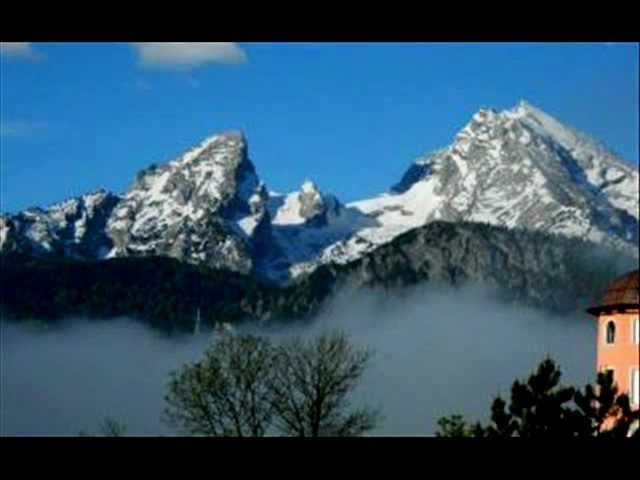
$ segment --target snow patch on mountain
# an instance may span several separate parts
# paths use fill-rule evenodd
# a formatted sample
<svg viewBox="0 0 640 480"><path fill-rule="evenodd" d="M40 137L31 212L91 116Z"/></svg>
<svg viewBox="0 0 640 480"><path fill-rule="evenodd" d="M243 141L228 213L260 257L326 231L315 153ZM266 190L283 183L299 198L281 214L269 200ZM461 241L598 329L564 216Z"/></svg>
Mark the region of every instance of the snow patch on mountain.
<svg viewBox="0 0 640 480"><path fill-rule="evenodd" d="M312 181L305 181L298 191L282 194L268 191L249 158L246 140L241 132L227 132L210 136L197 146L163 165L152 165L139 173L123 197L102 191L61 202L47 209L31 208L14 215L0 215L0 250L88 259L137 255L162 255L206 266L262 275L285 282L324 263L347 263L409 231L437 220L486 223L511 228L577 237L611 246L638 256L639 173L598 141L562 123L528 103L521 102L512 109L501 112L487 108L480 109L455 136L451 145L417 159L388 193L344 205L333 195L322 191Z"/></svg>
<svg viewBox="0 0 640 480"><path fill-rule="evenodd" d="M350 237L324 249L314 261L298 266L296 270L302 272L311 270L321 263L332 262L342 263L350 261L405 232L435 220L479 222L577 237L617 247L637 256L639 207L638 172L597 141L563 124L524 101L513 109L502 112L482 108L455 137L451 145L419 159L409 168L399 183L388 193L346 205L376 220L375 224L359 229Z"/></svg>
<svg viewBox="0 0 640 480"><path fill-rule="evenodd" d="M0 251L5 252L15 251L46 255L66 256L81 259L101 259L110 247L110 241L103 229L113 209L119 200L117 196L104 190L98 191L75 198L68 199L53 205L46 210L36 207L27 209L15 215L1 215L0 220Z"/></svg>
<svg viewBox="0 0 640 480"><path fill-rule="evenodd" d="M198 146L163 166L153 166L139 173L134 183L116 209L107 229L115 242L111 256L125 256L131 254L168 255L218 268L229 268L247 273L252 269L254 241L259 234L260 225L269 222L265 206L267 197L264 185L259 181L253 165L248 158L246 140L240 132L229 132L208 137Z"/></svg>
<svg viewBox="0 0 640 480"><path fill-rule="evenodd" d="M375 220L356 209L343 206L334 195L324 193L312 182L307 180L301 185L300 190L285 195L271 192L268 207L272 221L272 229L273 237L283 255L268 268L267 274L276 279L285 280L292 276L296 276L298 266L315 261L324 249L341 241L347 239L360 229L374 224Z"/></svg>

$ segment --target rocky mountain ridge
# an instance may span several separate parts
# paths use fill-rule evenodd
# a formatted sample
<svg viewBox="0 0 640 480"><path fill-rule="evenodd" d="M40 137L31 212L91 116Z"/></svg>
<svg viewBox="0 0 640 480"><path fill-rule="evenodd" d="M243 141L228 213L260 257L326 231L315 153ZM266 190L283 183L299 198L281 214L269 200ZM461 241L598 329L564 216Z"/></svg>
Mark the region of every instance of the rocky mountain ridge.
<svg viewBox="0 0 640 480"><path fill-rule="evenodd" d="M415 161L389 192L373 198L346 204L307 180L296 193L282 194L270 192L259 177L249 155L246 137L240 132L226 132L209 137L194 148L162 166L154 165L140 172L122 197L103 190L56 204L47 209L31 208L13 215L0 215L0 252L89 260L116 258L165 256L214 269L224 269L288 284L324 265L349 264L408 232L436 221L480 223L589 241L637 258L639 205L638 172L597 141L565 125L524 101L509 111L481 109L455 137L452 144Z"/></svg>

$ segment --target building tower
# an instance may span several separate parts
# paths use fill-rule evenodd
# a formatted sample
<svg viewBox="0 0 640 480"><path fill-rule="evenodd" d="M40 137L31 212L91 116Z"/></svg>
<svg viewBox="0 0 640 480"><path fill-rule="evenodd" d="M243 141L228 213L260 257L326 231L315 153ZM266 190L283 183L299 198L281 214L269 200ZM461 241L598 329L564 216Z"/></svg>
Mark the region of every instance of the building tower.
<svg viewBox="0 0 640 480"><path fill-rule="evenodd" d="M586 311L596 317L597 325L597 371L601 372L609 370L613 371L613 379L621 393L628 393L633 409L640 408L640 322L639 318L640 302L639 271L635 270L615 279L609 286L605 295L599 305L590 308Z"/></svg>

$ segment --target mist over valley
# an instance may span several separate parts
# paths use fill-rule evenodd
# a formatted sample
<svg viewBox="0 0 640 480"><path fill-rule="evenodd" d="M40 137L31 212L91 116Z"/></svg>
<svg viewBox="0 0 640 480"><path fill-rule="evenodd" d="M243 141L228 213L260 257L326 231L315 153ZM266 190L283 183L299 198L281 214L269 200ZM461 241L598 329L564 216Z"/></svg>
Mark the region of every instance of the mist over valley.
<svg viewBox="0 0 640 480"><path fill-rule="evenodd" d="M353 403L366 402L381 407L384 419L372 435L432 435L438 417L459 412L473 420L485 420L490 402L497 393L507 393L514 378L527 376L547 354L560 363L565 383L581 385L591 382L595 359L595 332L593 318L581 312L565 315L549 315L539 310L506 305L492 300L486 288L468 287L453 294L442 289L417 287L399 295L390 295L381 289L355 293L346 291L333 300L314 321L295 325L271 325L267 327L249 323L235 331L266 335L277 341L293 334L312 336L324 330L338 328L345 330L355 345L374 348L375 354L354 394ZM126 424L128 435L171 435L175 433L160 421L169 372L200 357L213 337L212 330L203 329L200 335L181 334L167 335L136 321L121 318L105 320L74 319L46 329L28 324L2 323L2 435L78 435L80 431L95 433L106 416Z"/></svg>

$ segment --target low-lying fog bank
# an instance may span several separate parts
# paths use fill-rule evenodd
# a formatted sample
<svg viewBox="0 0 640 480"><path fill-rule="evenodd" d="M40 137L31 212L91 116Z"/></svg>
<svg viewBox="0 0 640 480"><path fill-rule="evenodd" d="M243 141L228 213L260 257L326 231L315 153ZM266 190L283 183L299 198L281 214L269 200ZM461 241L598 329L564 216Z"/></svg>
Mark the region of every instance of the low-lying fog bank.
<svg viewBox="0 0 640 480"><path fill-rule="evenodd" d="M274 326L266 330L242 329L279 338L292 333L310 335L327 328L344 328L356 344L374 348L376 354L354 398L354 404L365 401L382 408L385 419L374 435L432 435L437 417L459 412L474 420L486 417L493 397L499 392L507 393L514 378L528 375L548 353L561 365L564 383L583 385L593 379L595 360L595 324L589 315L580 312L567 316L549 316L541 311L495 303L481 289L469 288L454 294L418 288L400 297L391 297L377 291L355 293L343 292L312 325L292 327ZM96 434L100 423L107 415L127 425L127 434L153 435L173 433L160 422L168 373L185 362L197 359L211 339L211 332L193 336L167 337L139 323L124 319L93 321L77 319L61 327L40 331L18 324L2 324L0 428L2 435L76 435L82 430Z"/></svg>

